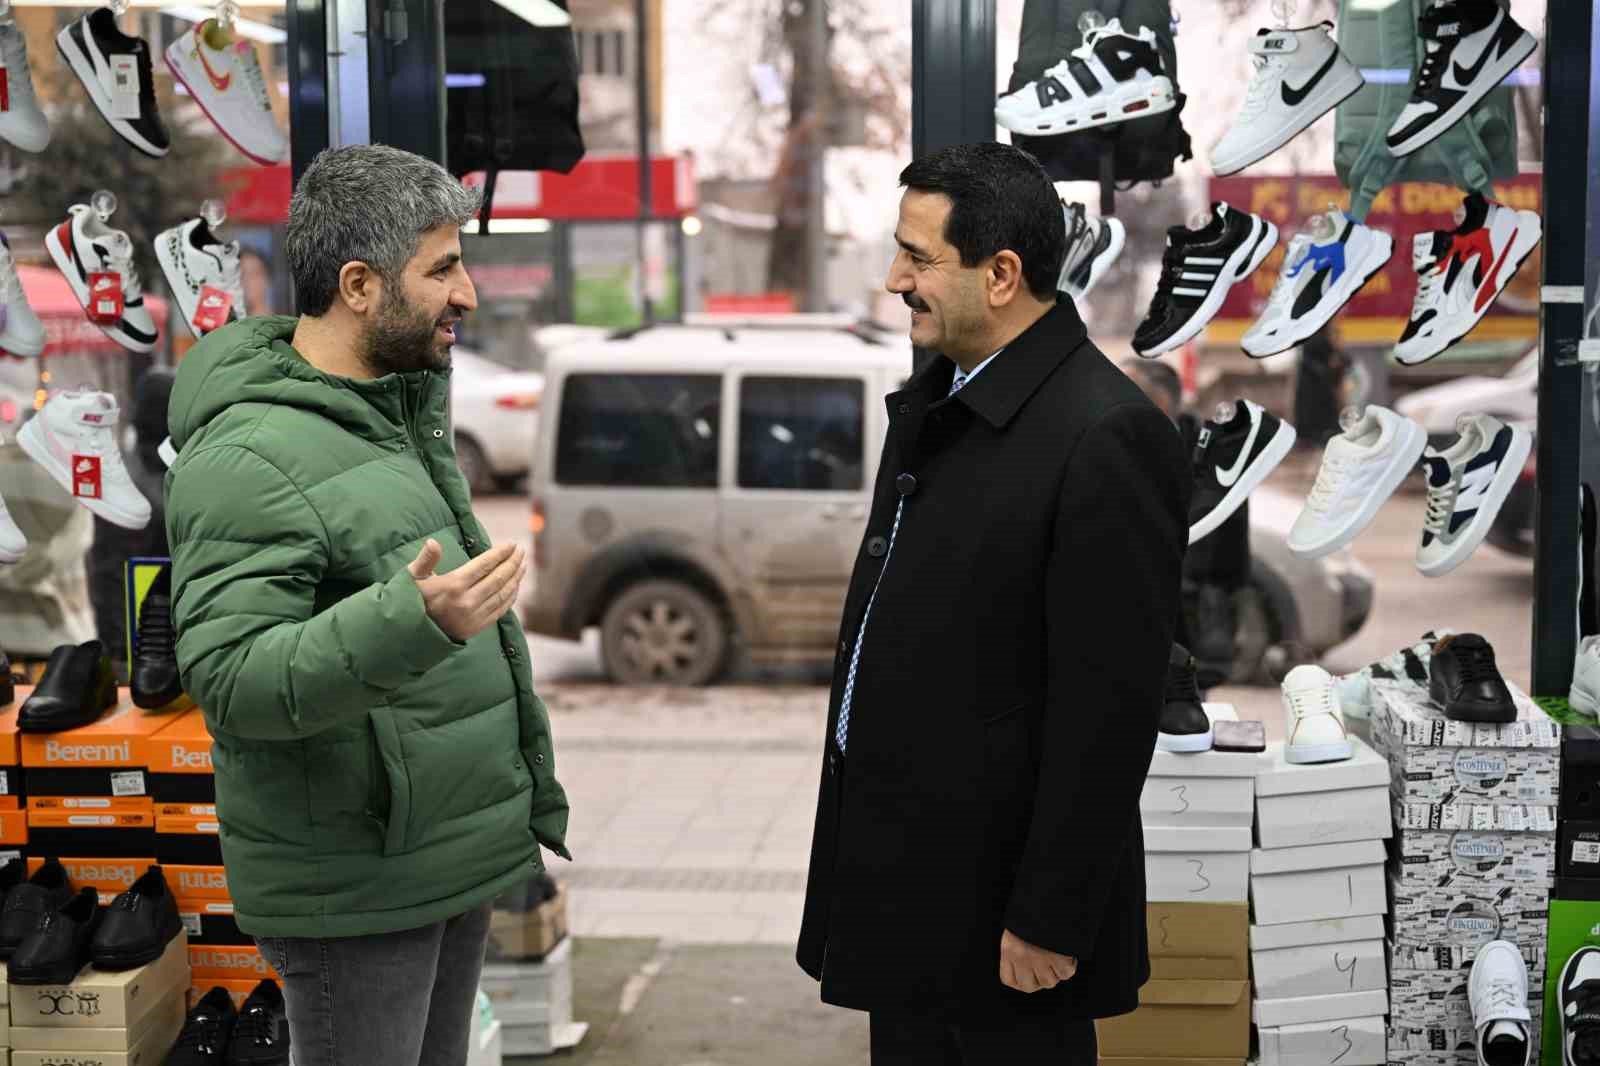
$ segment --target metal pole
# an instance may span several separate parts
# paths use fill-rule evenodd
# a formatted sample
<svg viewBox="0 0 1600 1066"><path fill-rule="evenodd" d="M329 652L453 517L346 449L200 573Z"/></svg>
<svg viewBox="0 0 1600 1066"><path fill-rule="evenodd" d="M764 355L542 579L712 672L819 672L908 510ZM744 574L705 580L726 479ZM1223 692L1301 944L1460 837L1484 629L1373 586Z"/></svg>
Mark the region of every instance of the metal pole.
<svg viewBox="0 0 1600 1066"><path fill-rule="evenodd" d="M812 118L807 165L807 212L805 238L807 262L807 310L819 312L828 310L825 220L826 181L825 162L829 132L828 124L832 117L831 87L826 59L826 0L808 0L808 57L812 90L811 111Z"/></svg>
<svg viewBox="0 0 1600 1066"><path fill-rule="evenodd" d="M648 0L635 0L636 30L636 104L639 178L639 211L636 236L638 281L643 324L648 327L654 323L655 315L647 278L647 250L646 233L652 213L653 197L650 152L650 116L648 24Z"/></svg>

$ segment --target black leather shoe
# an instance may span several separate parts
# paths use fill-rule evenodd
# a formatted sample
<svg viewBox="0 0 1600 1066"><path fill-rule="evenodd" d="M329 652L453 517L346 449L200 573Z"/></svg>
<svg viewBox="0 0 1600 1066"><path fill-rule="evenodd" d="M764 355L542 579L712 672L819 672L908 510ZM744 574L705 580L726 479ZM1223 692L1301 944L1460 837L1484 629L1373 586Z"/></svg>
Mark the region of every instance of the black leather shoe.
<svg viewBox="0 0 1600 1066"><path fill-rule="evenodd" d="M6 707L15 701L15 688L9 660L4 651L0 649L0 708Z"/></svg>
<svg viewBox="0 0 1600 1066"><path fill-rule="evenodd" d="M117 687L110 663L99 640L77 646L63 645L54 649L39 684L19 711L18 730L27 733L58 732L92 723L117 702Z"/></svg>
<svg viewBox="0 0 1600 1066"><path fill-rule="evenodd" d="M192 1009L173 1049L164 1061L163 1066L223 1066L227 1049L236 1023L237 1011L231 995L226 988L218 986L212 988Z"/></svg>
<svg viewBox="0 0 1600 1066"><path fill-rule="evenodd" d="M144 709L159 709L173 702L184 694L176 657L175 635L170 612L170 567L163 567L141 606L138 620L136 650L130 670L130 677L133 703Z"/></svg>
<svg viewBox="0 0 1600 1066"><path fill-rule="evenodd" d="M1434 648L1429 663L1429 689L1432 700L1443 709L1446 716L1454 720L1476 723L1508 723L1516 720L1517 711L1510 692L1497 668L1492 647L1481 635L1468 633L1444 637Z"/></svg>
<svg viewBox="0 0 1600 1066"><path fill-rule="evenodd" d="M98 969L109 971L129 970L153 962L160 957L171 940L184 930L176 903L160 866L153 866L125 892L117 896L102 918L92 945L92 960Z"/></svg>
<svg viewBox="0 0 1600 1066"><path fill-rule="evenodd" d="M1158 728L1157 749L1170 752L1189 753L1211 750L1213 741L1211 726L1202 706L1196 679L1195 660L1183 646L1174 643L1170 653L1165 697Z"/></svg>
<svg viewBox="0 0 1600 1066"><path fill-rule="evenodd" d="M227 1050L226 1066L285 1066L289 1061L290 1037L282 991L274 981L263 980L253 990L240 1009Z"/></svg>
<svg viewBox="0 0 1600 1066"><path fill-rule="evenodd" d="M91 944L102 915L96 890L85 887L65 905L46 914L32 934L18 947L8 963L7 981L19 985L69 985L90 960Z"/></svg>
<svg viewBox="0 0 1600 1066"><path fill-rule="evenodd" d="M26 881L26 861L20 857L9 861L0 867L0 909L3 909L4 898L9 895L11 890Z"/></svg>
<svg viewBox="0 0 1600 1066"><path fill-rule="evenodd" d="M45 914L58 909L72 899L74 891L64 867L52 857L31 878L7 891L4 904L0 909L0 959L9 959L21 943L32 934Z"/></svg>

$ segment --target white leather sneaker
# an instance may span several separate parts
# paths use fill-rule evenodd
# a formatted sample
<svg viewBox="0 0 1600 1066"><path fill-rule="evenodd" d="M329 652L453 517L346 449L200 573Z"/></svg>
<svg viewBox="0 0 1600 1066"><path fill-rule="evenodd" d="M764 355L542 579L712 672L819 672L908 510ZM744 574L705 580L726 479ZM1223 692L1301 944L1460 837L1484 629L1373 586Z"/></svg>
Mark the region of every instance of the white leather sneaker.
<svg viewBox="0 0 1600 1066"><path fill-rule="evenodd" d="M1281 687L1286 726L1285 761L1298 764L1337 761L1350 758L1354 752L1340 711L1336 682L1323 668L1307 663L1290 670Z"/></svg>
<svg viewBox="0 0 1600 1066"><path fill-rule="evenodd" d="M75 499L93 513L111 523L129 529L142 529L151 521L152 507L131 480L117 442L118 405L109 393L87 392L59 392L17 433L17 443Z"/></svg>
<svg viewBox="0 0 1600 1066"><path fill-rule="evenodd" d="M1359 420L1328 442L1316 481L1290 532L1287 545L1294 554L1309 559L1320 558L1348 545L1370 524L1382 506L1416 466L1428 440L1422 426L1378 405L1368 405Z"/></svg>
<svg viewBox="0 0 1600 1066"><path fill-rule="evenodd" d="M1582 638L1577 651L1568 702L1573 709L1585 715L1600 717L1600 634Z"/></svg>
<svg viewBox="0 0 1600 1066"><path fill-rule="evenodd" d="M1480 1066L1528 1066L1531 1052L1530 1028L1531 1016L1527 1005L1528 979L1526 964L1517 946L1505 940L1493 940L1479 949L1469 973L1469 997L1477 1039L1477 1060Z"/></svg>

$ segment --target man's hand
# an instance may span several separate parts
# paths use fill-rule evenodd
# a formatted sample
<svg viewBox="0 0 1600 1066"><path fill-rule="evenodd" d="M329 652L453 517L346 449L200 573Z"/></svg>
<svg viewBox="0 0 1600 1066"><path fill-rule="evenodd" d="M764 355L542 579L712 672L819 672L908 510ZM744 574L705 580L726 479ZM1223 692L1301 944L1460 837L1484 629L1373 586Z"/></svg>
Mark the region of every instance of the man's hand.
<svg viewBox="0 0 1600 1066"><path fill-rule="evenodd" d="M1008 987L1026 993L1052 988L1074 977L1078 963L1073 957L1055 953L1028 943L1007 930L1002 933L1000 957L1000 981Z"/></svg>
<svg viewBox="0 0 1600 1066"><path fill-rule="evenodd" d="M492 625L513 604L526 570L525 551L520 545L501 544L472 559L464 565L446 575L434 575L434 569L442 558L442 548L436 540L429 539L408 569L419 587L428 617L452 640L461 643Z"/></svg>

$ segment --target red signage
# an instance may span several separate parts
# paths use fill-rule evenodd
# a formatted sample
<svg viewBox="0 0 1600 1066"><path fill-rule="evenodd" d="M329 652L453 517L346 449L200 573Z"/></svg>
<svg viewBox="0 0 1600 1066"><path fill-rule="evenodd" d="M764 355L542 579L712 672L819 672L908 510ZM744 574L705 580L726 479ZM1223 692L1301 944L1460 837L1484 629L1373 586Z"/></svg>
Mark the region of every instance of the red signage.
<svg viewBox="0 0 1600 1066"><path fill-rule="evenodd" d="M1394 237L1394 254L1386 266L1372 277L1333 320L1336 344L1389 344L1398 339L1408 319L1418 279L1412 264L1412 236L1421 231L1455 229L1453 214L1466 194L1445 184L1412 182L1389 187L1376 198L1365 223ZM1287 177L1231 177L1210 179L1210 198L1265 217L1279 227L1279 246L1247 281L1232 288L1206 335L1208 343L1236 343L1261 312L1277 278L1290 237L1301 229L1309 217L1334 205L1348 209L1350 195L1332 175ZM1541 257L1537 248L1467 339L1492 340L1531 339L1537 335ZM1517 210L1540 210L1542 177L1537 174L1525 174L1494 186L1494 199Z"/></svg>

